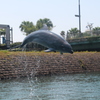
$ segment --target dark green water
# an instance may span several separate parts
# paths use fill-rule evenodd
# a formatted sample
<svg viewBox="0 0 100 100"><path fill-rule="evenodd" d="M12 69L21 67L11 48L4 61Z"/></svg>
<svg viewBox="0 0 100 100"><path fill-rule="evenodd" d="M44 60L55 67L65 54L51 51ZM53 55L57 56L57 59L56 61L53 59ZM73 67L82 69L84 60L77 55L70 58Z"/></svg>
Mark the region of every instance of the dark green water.
<svg viewBox="0 0 100 100"><path fill-rule="evenodd" d="M100 73L90 73L86 74L74 74L60 75L44 76L32 78L28 79L29 78L24 78L9 80L1 80L0 83L0 100L100 100Z"/></svg>

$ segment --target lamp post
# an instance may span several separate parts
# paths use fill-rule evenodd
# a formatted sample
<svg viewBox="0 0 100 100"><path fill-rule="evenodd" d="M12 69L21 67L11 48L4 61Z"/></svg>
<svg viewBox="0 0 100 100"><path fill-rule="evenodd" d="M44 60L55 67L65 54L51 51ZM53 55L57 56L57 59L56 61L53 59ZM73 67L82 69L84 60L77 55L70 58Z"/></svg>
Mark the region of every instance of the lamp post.
<svg viewBox="0 0 100 100"><path fill-rule="evenodd" d="M81 33L81 19L80 8L80 0L78 1L79 3L78 7L79 5L79 15L75 15L75 17L79 17L79 33Z"/></svg>

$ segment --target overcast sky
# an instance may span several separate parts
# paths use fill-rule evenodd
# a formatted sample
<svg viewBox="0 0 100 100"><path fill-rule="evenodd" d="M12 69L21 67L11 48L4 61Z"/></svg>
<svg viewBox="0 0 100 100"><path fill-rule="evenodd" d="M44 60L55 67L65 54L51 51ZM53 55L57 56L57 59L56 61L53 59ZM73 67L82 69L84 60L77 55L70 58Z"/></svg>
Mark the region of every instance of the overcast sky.
<svg viewBox="0 0 100 100"><path fill-rule="evenodd" d="M74 14L78 14L78 0L0 0L0 24L2 24L11 25L9 26L13 28L14 40L14 42L24 41L22 40L26 37L25 36L20 30L19 27L22 21L32 21L35 25L38 19L39 20L41 18L48 18L52 21L54 26L56 26L52 31L58 34L63 30L63 31L67 32L69 29L77 27L78 29L78 18L74 16L76 15ZM95 27L100 26L100 0L80 0L81 8L81 26L83 33L86 29L87 23L93 23L93 27Z"/></svg>

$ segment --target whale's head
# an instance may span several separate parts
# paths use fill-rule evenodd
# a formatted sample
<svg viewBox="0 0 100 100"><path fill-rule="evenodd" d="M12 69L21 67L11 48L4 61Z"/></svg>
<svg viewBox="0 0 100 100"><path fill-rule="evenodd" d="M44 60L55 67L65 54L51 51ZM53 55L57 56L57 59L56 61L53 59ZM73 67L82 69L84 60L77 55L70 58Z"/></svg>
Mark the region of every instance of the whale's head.
<svg viewBox="0 0 100 100"><path fill-rule="evenodd" d="M69 43L65 42L65 43L61 45L60 52L63 53L69 53L73 54L73 51L71 45Z"/></svg>

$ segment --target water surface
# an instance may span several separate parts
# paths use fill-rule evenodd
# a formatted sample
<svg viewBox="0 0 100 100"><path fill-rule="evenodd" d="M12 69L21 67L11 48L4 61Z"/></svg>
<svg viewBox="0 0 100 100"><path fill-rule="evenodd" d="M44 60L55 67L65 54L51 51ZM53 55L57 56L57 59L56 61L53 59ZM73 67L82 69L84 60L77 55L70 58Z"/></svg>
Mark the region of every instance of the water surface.
<svg viewBox="0 0 100 100"><path fill-rule="evenodd" d="M100 100L100 73L88 73L84 74L76 74L58 75L45 76L30 78L23 78L17 79L1 80L0 83L0 100Z"/></svg>

